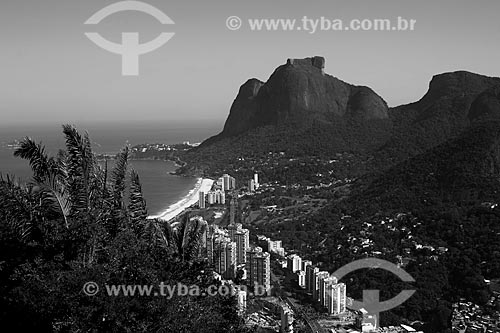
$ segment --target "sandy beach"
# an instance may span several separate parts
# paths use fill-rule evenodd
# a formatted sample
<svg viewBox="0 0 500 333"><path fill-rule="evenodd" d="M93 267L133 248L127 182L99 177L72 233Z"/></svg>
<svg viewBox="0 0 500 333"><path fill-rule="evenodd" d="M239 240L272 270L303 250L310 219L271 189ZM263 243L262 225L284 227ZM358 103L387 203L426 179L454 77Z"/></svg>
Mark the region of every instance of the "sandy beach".
<svg viewBox="0 0 500 333"><path fill-rule="evenodd" d="M171 220L188 208L198 202L199 196L200 191L207 193L212 187L214 180L206 178L199 178L194 188L181 200L172 205L164 212L158 215L153 216L149 216L150 219L156 218L167 221Z"/></svg>

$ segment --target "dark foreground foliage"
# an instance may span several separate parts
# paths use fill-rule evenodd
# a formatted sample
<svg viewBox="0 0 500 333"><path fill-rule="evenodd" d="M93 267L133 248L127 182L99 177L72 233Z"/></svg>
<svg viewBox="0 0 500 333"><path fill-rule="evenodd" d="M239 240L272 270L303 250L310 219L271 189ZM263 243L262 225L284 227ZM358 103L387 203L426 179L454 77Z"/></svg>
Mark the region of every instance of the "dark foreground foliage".
<svg viewBox="0 0 500 333"><path fill-rule="evenodd" d="M200 236L207 225L185 218L175 228L161 221L146 219L147 209L142 194L138 175L127 168L129 151L126 147L118 156L114 169L110 171L95 160L88 135L80 135L73 126L63 126L67 148L54 157L49 157L42 146L27 137L14 154L27 160L33 169L33 180L28 184L18 184L10 177L0 178L0 325L14 331L67 332L242 332L241 321L236 312L235 299L230 296L175 296L171 298L150 296L109 296L105 285L152 285L155 292L161 282L171 286L180 283L205 287L218 283L200 255ZM87 296L81 288L89 281L95 282L101 290L96 296Z"/></svg>

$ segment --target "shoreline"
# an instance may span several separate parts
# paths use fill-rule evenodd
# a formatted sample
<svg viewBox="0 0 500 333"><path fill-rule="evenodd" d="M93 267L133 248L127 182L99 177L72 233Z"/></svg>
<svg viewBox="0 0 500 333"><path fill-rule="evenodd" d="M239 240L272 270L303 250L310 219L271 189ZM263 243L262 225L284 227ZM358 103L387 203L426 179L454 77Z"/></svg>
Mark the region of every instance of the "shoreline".
<svg viewBox="0 0 500 333"><path fill-rule="evenodd" d="M199 196L200 191L207 192L211 189L214 182L214 180L207 178L199 178L194 188L189 191L187 195L177 202L171 205L163 212L158 215L148 216L148 219L159 219L165 221L169 221L173 219L197 202L198 202Z"/></svg>

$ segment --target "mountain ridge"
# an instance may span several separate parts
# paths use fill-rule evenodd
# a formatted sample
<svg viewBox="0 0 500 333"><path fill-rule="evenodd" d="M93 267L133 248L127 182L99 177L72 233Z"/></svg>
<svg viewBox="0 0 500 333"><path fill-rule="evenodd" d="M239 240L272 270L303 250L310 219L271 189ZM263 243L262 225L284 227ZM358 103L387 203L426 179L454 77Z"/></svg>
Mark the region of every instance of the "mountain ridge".
<svg viewBox="0 0 500 333"><path fill-rule="evenodd" d="M479 95L500 85L500 78L490 77L461 70L434 75L430 81L428 90L419 100L412 103L389 108L385 100L369 87L349 84L324 72L325 58L318 56L301 59L288 59L286 63L277 67L266 82L253 78L246 81L241 87L232 105L222 131L201 144L201 148L226 140L233 140L253 130L270 126L274 128L289 128L288 132L304 132L314 130L319 125L323 127L331 127L331 132L345 133L356 127L362 127L376 120L381 123L380 132L390 131L384 135L389 137L386 142L380 142L379 149L404 151L401 146L409 147L407 156L419 153L456 135L470 125L480 112L470 110L472 104ZM493 89L488 96L482 95L482 102L476 102L476 109L481 107L478 103L487 103L493 99L489 107L494 109L487 112L490 116L498 114L494 99L495 93ZM347 145L343 149L350 150L354 147ZM421 140L421 145L414 140Z"/></svg>
<svg viewBox="0 0 500 333"><path fill-rule="evenodd" d="M325 58L319 56L302 59L288 59L286 64L279 66L272 74L266 83L254 78L246 81L240 88L238 94L231 107L230 112L223 129L217 136L210 138L208 142L214 142L220 139L236 136L254 128L270 125L279 126L303 127L315 122L329 124L340 121L368 121L372 119L388 119L388 107L386 102L369 87L351 85L332 76L324 73Z"/></svg>
<svg viewBox="0 0 500 333"><path fill-rule="evenodd" d="M500 78L486 76L465 71L448 72L434 75L430 81L428 90L420 99L412 103L389 108L383 99L368 87L351 85L323 72L324 60L321 56L302 59L291 59L277 68L266 82L253 78L248 80L240 87L222 132L206 140L180 158L188 163L179 173L193 173L210 175L215 166L232 165L235 160L249 156L263 156L271 152L285 152L289 157L315 156L331 160L336 154L346 152L356 154L358 162L345 165L343 175L357 177L366 173L379 172L456 138L473 124L486 120L500 119ZM309 108L305 108L304 100L308 100Z"/></svg>

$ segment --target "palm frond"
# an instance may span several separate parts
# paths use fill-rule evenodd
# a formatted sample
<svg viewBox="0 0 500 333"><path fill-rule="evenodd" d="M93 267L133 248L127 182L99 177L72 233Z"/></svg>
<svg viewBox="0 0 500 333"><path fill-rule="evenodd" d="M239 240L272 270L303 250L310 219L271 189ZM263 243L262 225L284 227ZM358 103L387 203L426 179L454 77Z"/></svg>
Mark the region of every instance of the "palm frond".
<svg viewBox="0 0 500 333"><path fill-rule="evenodd" d="M125 190L125 180L127 171L129 155L129 150L127 146L122 149L122 151L116 156L116 163L114 168L112 172L113 192L113 196L117 203L122 201L123 197L123 194Z"/></svg>
<svg viewBox="0 0 500 333"><path fill-rule="evenodd" d="M198 256L201 248L203 234L206 232L207 226L206 222L195 219L191 219L187 213L176 226L173 233L173 238L177 255L179 256L181 260L191 260Z"/></svg>
<svg viewBox="0 0 500 333"><path fill-rule="evenodd" d="M37 182L41 182L45 180L53 166L51 165L51 161L47 155L44 147L41 143L37 143L29 137L25 137L20 143L18 148L14 152L14 156L24 159L28 160L31 168L33 172L33 177Z"/></svg>
<svg viewBox="0 0 500 333"><path fill-rule="evenodd" d="M87 156L87 151L86 144L83 137L78 132L74 126L68 125L63 125L63 130L66 140L67 159L64 161L67 165L69 192L72 204L72 214L77 215L88 215L89 205L89 160L90 156Z"/></svg>
<svg viewBox="0 0 500 333"><path fill-rule="evenodd" d="M173 250L174 245L173 238L173 232L171 227L168 222L157 219L146 219L140 222L142 227L141 230L141 238L145 241L152 246L158 245L168 251Z"/></svg>
<svg viewBox="0 0 500 333"><path fill-rule="evenodd" d="M142 188L139 177L135 170L131 170L130 177L129 199L128 210L130 215L131 221L133 227L138 225L140 221L147 219L147 209L146 202L143 196Z"/></svg>
<svg viewBox="0 0 500 333"><path fill-rule="evenodd" d="M69 218L71 211L71 203L69 194L65 186L54 173L50 173L46 180L37 184L43 192L47 193L47 199L51 200L54 207L57 210L63 215L66 228L69 228Z"/></svg>
<svg viewBox="0 0 500 333"><path fill-rule="evenodd" d="M22 186L17 183L14 179L9 176L5 178L0 174L0 220L5 221L9 226L18 236L21 241L29 241L35 226L36 209L35 208L37 201L32 194L32 187Z"/></svg>

